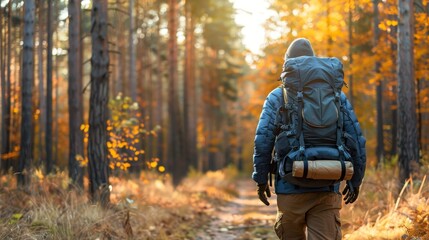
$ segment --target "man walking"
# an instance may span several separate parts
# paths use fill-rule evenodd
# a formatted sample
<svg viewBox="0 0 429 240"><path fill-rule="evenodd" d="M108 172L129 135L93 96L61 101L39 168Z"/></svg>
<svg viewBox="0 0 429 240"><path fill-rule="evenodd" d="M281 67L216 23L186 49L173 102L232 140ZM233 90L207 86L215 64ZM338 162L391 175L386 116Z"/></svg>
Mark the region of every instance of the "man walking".
<svg viewBox="0 0 429 240"><path fill-rule="evenodd" d="M339 212L342 206L342 201L339 189L340 181L346 179L346 175L350 173L350 178L343 191L345 203L352 203L357 199L364 174L366 162L365 143L359 124L352 107L345 95L341 92L343 78L342 65L337 59L323 60L316 58L309 40L302 38L298 38L291 43L285 54L285 64L281 78L284 86L275 89L268 95L264 103L256 131L253 162L254 170L252 177L258 187L258 196L264 204L269 205L268 199L271 195L268 183L268 178L273 164L276 168L275 187L278 209L276 222L274 227L277 235L280 239L306 239L306 230L308 239L341 239L341 224ZM341 164L339 171L341 176L334 181L326 180L304 180L306 184L300 184L301 178L290 177L291 173L289 163L293 163L295 158L302 158L305 165L304 176L308 174L308 162L313 148L313 159L318 159L316 155L324 151L324 146L329 146L327 152L335 152ZM291 70L297 63L314 61L325 65L327 75L336 77L335 81L341 86L335 89L336 94L329 94L321 87L324 83L316 78L312 84L317 86L310 92L301 82L293 86L286 79L292 74L309 76L314 73ZM329 107L331 110L328 117L321 115L313 114L326 109L318 109L316 104L306 102L306 97L320 99L321 104L326 102L323 98L333 98ZM334 130L322 132L328 136L314 138L311 131L317 132L322 127L314 126L317 117L323 122L329 121ZM352 173L346 171L346 160L352 162ZM287 62L300 57L300 60L288 65ZM288 95L286 89L298 93ZM316 106L315 112L310 108ZM275 160L272 165L273 156Z"/></svg>

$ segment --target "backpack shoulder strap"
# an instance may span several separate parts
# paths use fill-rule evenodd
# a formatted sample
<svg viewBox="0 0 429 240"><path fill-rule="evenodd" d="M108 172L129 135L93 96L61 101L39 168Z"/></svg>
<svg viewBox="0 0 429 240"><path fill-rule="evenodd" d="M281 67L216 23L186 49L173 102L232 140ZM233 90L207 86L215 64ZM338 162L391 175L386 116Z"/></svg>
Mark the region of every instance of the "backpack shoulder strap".
<svg viewBox="0 0 429 240"><path fill-rule="evenodd" d="M274 134L275 134L276 137L282 130L282 126L285 125L289 124L288 114L288 110L286 106L288 102L287 99L287 93L286 89L283 84L281 87L282 89L282 100L283 102L277 111L275 121L275 126L276 126Z"/></svg>
<svg viewBox="0 0 429 240"><path fill-rule="evenodd" d="M284 103L284 105L285 107L288 102L287 99L287 92L285 87L282 83L282 92Z"/></svg>
<svg viewBox="0 0 429 240"><path fill-rule="evenodd" d="M289 123L289 111L287 106L288 102L288 98L286 88L283 83L282 86L282 94L283 98L282 113L281 117L284 125L290 124Z"/></svg>

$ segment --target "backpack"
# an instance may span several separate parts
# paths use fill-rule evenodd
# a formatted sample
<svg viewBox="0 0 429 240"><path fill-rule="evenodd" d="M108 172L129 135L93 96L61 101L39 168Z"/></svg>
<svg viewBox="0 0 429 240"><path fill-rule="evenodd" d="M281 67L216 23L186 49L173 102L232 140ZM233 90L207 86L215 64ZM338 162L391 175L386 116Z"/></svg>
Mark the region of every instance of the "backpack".
<svg viewBox="0 0 429 240"><path fill-rule="evenodd" d="M303 56L295 58L287 59L284 64L281 78L284 103L277 111L276 123L275 160L277 164L277 172L280 177L288 182L300 187L318 187L331 186L343 180L350 180L353 174L353 165L349 147L344 144L345 140L350 144L354 139L344 132L343 126L344 112L340 97L344 81L343 64L336 58L322 58L310 56Z"/></svg>

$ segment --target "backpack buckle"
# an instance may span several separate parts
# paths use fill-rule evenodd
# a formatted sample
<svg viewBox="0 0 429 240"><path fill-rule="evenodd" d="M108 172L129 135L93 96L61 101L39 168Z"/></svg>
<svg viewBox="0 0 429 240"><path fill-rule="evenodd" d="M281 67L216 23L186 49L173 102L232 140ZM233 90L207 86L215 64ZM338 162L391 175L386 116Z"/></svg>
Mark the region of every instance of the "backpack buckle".
<svg viewBox="0 0 429 240"><path fill-rule="evenodd" d="M343 145L339 145L338 148L339 151L342 156L344 153L344 146Z"/></svg>
<svg viewBox="0 0 429 240"><path fill-rule="evenodd" d="M335 92L335 97L336 101L339 101L340 99L340 92Z"/></svg>
<svg viewBox="0 0 429 240"><path fill-rule="evenodd" d="M303 98L303 94L302 91L298 91L297 94L298 103L299 102L301 102Z"/></svg>

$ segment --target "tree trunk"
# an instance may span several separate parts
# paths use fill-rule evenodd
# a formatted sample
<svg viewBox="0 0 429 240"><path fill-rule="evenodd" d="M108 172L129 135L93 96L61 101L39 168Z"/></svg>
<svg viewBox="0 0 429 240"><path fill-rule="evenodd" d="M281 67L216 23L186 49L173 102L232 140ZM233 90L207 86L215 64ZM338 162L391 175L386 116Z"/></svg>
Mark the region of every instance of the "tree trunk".
<svg viewBox="0 0 429 240"><path fill-rule="evenodd" d="M149 59L149 51L146 50L150 48L147 47L146 40L140 41L139 46L136 51L139 56L139 81L136 87L138 90L138 94L137 99L140 105L141 121L146 129L149 130L151 129L150 124L150 92L149 88L151 85L148 73ZM140 161L143 162L150 161L150 152L149 150L151 146L150 141L150 136L146 135L139 144L141 149L145 150L145 154L140 155ZM136 172L140 172L142 168L141 162L136 162L134 167ZM144 36L148 36L148 28L143 28L142 32ZM144 13L139 14L144 20ZM139 21L139 18L136 19Z"/></svg>
<svg viewBox="0 0 429 240"><path fill-rule="evenodd" d="M122 43L122 37L123 31L121 31L120 26L119 24L115 26L116 32L115 30L116 36L115 35L116 40L116 44L115 42L116 49L119 53L114 55L114 59L112 59L112 62L114 62L115 66L114 85L111 86L114 87L115 97L120 93L124 94L123 90L122 67L122 55L124 54L119 54L120 51L121 53L122 47L121 49ZM120 0L115 1L115 12L113 21L118 24L121 18L120 15L121 13L117 10L120 9Z"/></svg>
<svg viewBox="0 0 429 240"><path fill-rule="evenodd" d="M398 143L397 145L398 123L398 116L397 112L398 108L397 103L397 77L392 77L391 80L395 84L392 84L392 98L390 99L391 109L392 126L391 129L391 142L390 156L394 156L397 155L397 151ZM390 46L392 62L395 63L398 55L397 50L398 50L397 41L392 40L397 38L397 26L390 26ZM398 16L395 14L389 14L389 20L398 21ZM394 76L396 73L397 69L392 68L391 70L392 76Z"/></svg>
<svg viewBox="0 0 429 240"><path fill-rule="evenodd" d="M399 0L398 43L398 101L398 139L399 161L399 175L401 184L417 170L419 161L418 154L418 141L416 107L416 95L415 91L413 41L413 29L414 25L413 16L413 1L409 0Z"/></svg>
<svg viewBox="0 0 429 240"><path fill-rule="evenodd" d="M83 123L83 107L82 90L81 61L80 26L80 22L81 0L69 0L69 4L68 8L69 14L69 53L68 57L69 79L68 93L69 113L69 137L70 141L69 150L69 176L72 182L71 183L79 187L83 187L83 171L76 157L84 157L83 144L83 134L80 127Z"/></svg>
<svg viewBox="0 0 429 240"><path fill-rule="evenodd" d="M11 161L11 155L12 150L11 145L11 93L12 93L11 88L11 34L12 36L11 29L11 19L12 3L9 1L8 6L7 34L5 46L6 52L4 61L2 64L2 80L4 75L5 83L5 87L4 104L2 108L2 145L1 153L3 157L2 162L1 168L3 172L7 172L12 166Z"/></svg>
<svg viewBox="0 0 429 240"><path fill-rule="evenodd" d="M150 44L146 44L147 42L143 40L143 48L142 50L146 52L146 59L143 63L143 67L146 62L147 78L146 92L147 98L147 110L148 114L146 127L151 131L154 129L154 113L155 115L154 106L154 90L155 92L153 81L153 64L152 57L150 49ZM154 144L155 140L153 135L149 133L145 142L147 146L147 157L151 162L154 157Z"/></svg>
<svg viewBox="0 0 429 240"><path fill-rule="evenodd" d="M353 17L353 12L352 1L350 0L348 2L349 6L348 13L348 33L349 53L349 100L352 106L353 106L354 97L353 92L353 74L351 68L353 65Z"/></svg>
<svg viewBox="0 0 429 240"><path fill-rule="evenodd" d="M11 34L9 34L10 38L8 49L9 52L8 75L12 85L12 78L13 80L13 89L11 86L11 98L16 97L16 101L11 101L11 109L17 109L22 107L22 99L21 90L22 83L21 79L23 74L22 69L18 68L14 68L13 73L11 68L12 64L17 65L23 63L23 53L22 49L14 46L13 41L15 41L16 46L16 39L23 39L23 31L20 29L13 28L13 22L12 11L21 15L21 9L18 9L18 2L13 2L13 0L10 6L10 30ZM16 137L21 134L21 126L22 112L18 111L11 111L11 124L10 145L10 149L14 151L20 148L20 138ZM10 159L9 163L11 168L17 172L19 168L19 156L18 159ZM12 3L14 6L12 7Z"/></svg>
<svg viewBox="0 0 429 240"><path fill-rule="evenodd" d="M377 140L376 153L378 166L382 166L384 163L384 145L383 122L383 82L381 79L376 82L376 99L377 121ZM373 42L375 50L378 46L380 35L380 30L378 26L379 24L379 11L378 6L379 0L373 0L373 6L374 36L374 40ZM376 76L380 75L380 62L376 60L375 64L374 69Z"/></svg>
<svg viewBox="0 0 429 240"><path fill-rule="evenodd" d="M24 27L23 50L22 75L22 85L21 89L22 93L22 105L21 109L22 113L21 126L21 136L20 153L17 177L18 185L19 187L28 189L29 187L31 176L30 170L31 169L33 142L32 143L33 137L31 137L33 120L32 112L33 106L32 98L32 94L34 79L34 43L33 39L34 35L35 5L34 0L24 0Z"/></svg>
<svg viewBox="0 0 429 240"><path fill-rule="evenodd" d="M38 77L39 81L38 85L39 95L39 108L40 112L39 125L39 163L43 162L45 158L45 148L44 139L46 123L46 98L44 88L44 72L43 55L44 45L43 47L45 29L44 29L46 22L43 21L45 14L44 8L45 6L45 1L39 1L39 35L38 58Z"/></svg>
<svg viewBox="0 0 429 240"><path fill-rule="evenodd" d="M88 149L89 167L90 193L93 201L101 203L102 206L107 206L110 202L109 179L109 164L107 148L107 144L108 136L107 131L109 88L109 71L108 34L108 19L107 10L108 4L107 0L93 0L91 25L92 46L91 69L91 86L89 118L89 140Z"/></svg>
<svg viewBox="0 0 429 240"><path fill-rule="evenodd" d="M134 0L130 0L129 3L129 24L130 22L129 29L129 54L130 58L129 67L129 71L130 91L131 98L133 102L137 100L137 90L136 69L136 54L135 39L135 35L134 33L135 29L134 8Z"/></svg>
<svg viewBox="0 0 429 240"><path fill-rule="evenodd" d="M158 136L157 143L157 154L161 164L165 161L164 140L164 135L166 132L164 122L164 100L163 93L164 83L163 85L164 79L164 72L162 56L163 53L162 48L163 50L162 41L162 37L160 33L161 29L161 8L162 2L158 0L157 10L158 14L157 33L158 37L157 46L157 55L158 53L157 60L157 85L156 89L157 89L156 99L157 105L156 122L161 128Z"/></svg>
<svg viewBox="0 0 429 240"><path fill-rule="evenodd" d="M183 126L180 113L179 104L177 69L178 48L177 43L178 10L178 4L177 0L169 0L168 20L169 40L168 47L169 55L168 53L169 69L169 82L170 80L169 89L169 118L170 122L169 127L169 167L172 172L173 178L173 182L176 186L186 174L187 165L183 156Z"/></svg>
<svg viewBox="0 0 429 240"><path fill-rule="evenodd" d="M417 133L418 137L419 153L422 149L423 144L422 139L422 115L421 96L420 98L421 92L421 86L424 79L417 79L416 88L417 110L416 108L417 114L417 120L418 131Z"/></svg>
<svg viewBox="0 0 429 240"><path fill-rule="evenodd" d="M194 35L195 23L192 16L192 7L191 2L187 0L185 5L186 27L186 36L185 49L186 53L185 58L185 65L184 69L185 71L184 78L185 82L184 91L184 111L185 133L187 146L185 147L186 151L186 158L196 170L198 168L197 151L197 134L196 129L197 123L196 106L196 96L195 73L194 62L195 58L194 39Z"/></svg>
<svg viewBox="0 0 429 240"><path fill-rule="evenodd" d="M52 93L52 49L53 45L52 38L53 33L52 28L52 0L48 0L47 27L47 79L46 98L47 96L46 105L46 131L45 135L46 153L45 171L47 175L52 172L53 165L52 146L52 137L53 113L52 98L53 100Z"/></svg>
<svg viewBox="0 0 429 240"><path fill-rule="evenodd" d="M144 41L139 41L139 43L134 50L139 57L139 61L134 63L139 66L136 70L140 80L136 83L136 100L140 106L139 110L140 112L139 121L144 125L145 129L149 130L147 123L147 104L148 98L147 94L148 92L147 88L149 84L148 83L146 67L144 65L146 62L147 56L146 54ZM150 147L150 144L148 144L148 136L144 136L138 144L138 148L144 150L144 154L139 154L138 161L134 161L129 164L131 164L130 171L134 173L139 173L142 169L143 165L146 160L148 156L148 147ZM148 35L145 27L142 32L146 37ZM137 22L139 25L139 19L137 16ZM139 17L144 14L138 14ZM131 85L131 82L128 83Z"/></svg>
<svg viewBox="0 0 429 240"><path fill-rule="evenodd" d="M7 128L8 127L6 123L5 116L5 112L6 94L6 84L5 67L4 60L5 62L4 54L3 35L3 10L0 5L0 11L2 14L0 14L0 68L1 90L1 110L2 108L1 117L1 135L0 156L0 168L1 170L3 160L5 157L4 151L5 133L5 128Z"/></svg>
<svg viewBox="0 0 429 240"><path fill-rule="evenodd" d="M391 110L392 108L392 131L391 129L392 138L391 136L392 142L392 147L390 151L390 155L393 156L397 155L398 151L398 107L398 101L396 100L394 101L392 101L392 105ZM392 92L398 92L397 87L396 85L392 87Z"/></svg>
<svg viewBox="0 0 429 240"><path fill-rule="evenodd" d="M56 96L51 99L55 100L53 103L53 125L52 123L53 131L53 150L52 159L54 165L55 159L59 158L60 151L59 146L59 132L60 134L59 122L60 106L59 108L60 90L60 82L63 78L60 78L59 69L59 64L55 64L54 68L53 69L53 73L55 73L55 75L54 79L56 79L53 83L53 87L55 95ZM57 14L59 11L59 5L57 1L56 0L55 5L54 4ZM57 30L53 33L57 36L58 36L58 29L59 28L55 27L53 28ZM56 37L57 41L57 46L58 44L58 37ZM57 21L57 17L53 22ZM61 158L66 158L65 156Z"/></svg>

